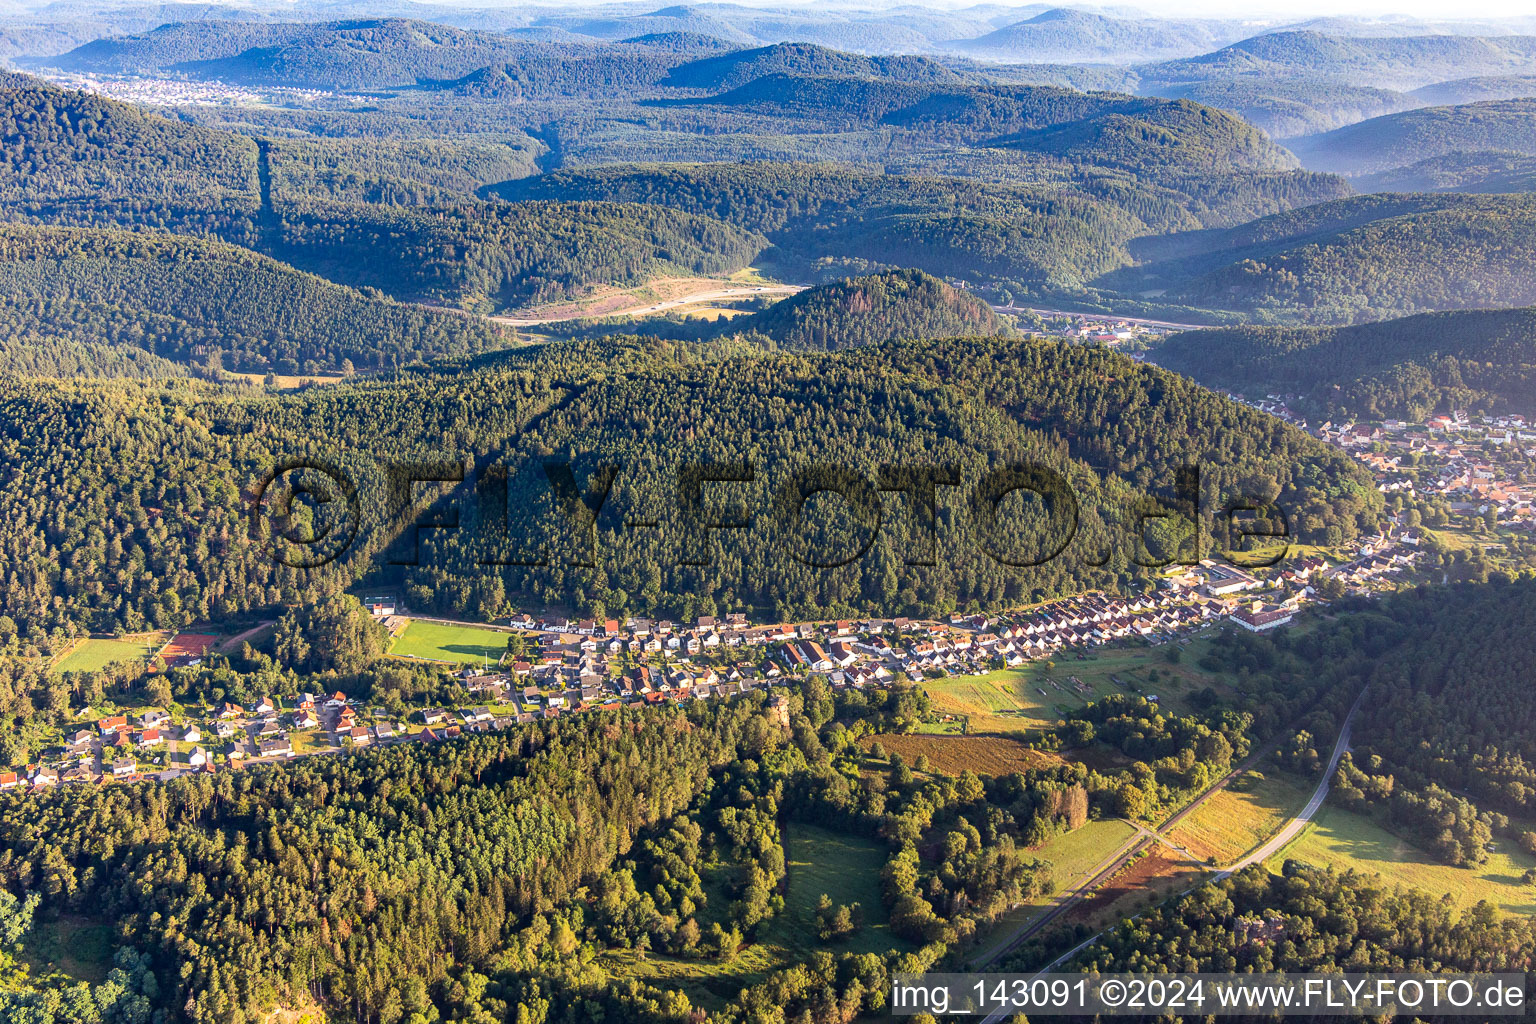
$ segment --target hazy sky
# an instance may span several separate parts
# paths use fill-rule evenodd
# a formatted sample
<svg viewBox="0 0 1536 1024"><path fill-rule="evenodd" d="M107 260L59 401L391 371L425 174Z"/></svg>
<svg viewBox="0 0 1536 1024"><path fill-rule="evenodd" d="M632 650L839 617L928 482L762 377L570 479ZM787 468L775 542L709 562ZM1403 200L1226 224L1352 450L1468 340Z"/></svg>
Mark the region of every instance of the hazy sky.
<svg viewBox="0 0 1536 1024"><path fill-rule="evenodd" d="M1346 15L1382 16L1395 14L1434 20L1455 20L1473 18L1501 18L1533 15L1532 0L1477 0L1473 2L1449 4L1441 0L1344 0L1340 2L1325 0L1298 0L1283 2L1256 0L1252 3L1235 3L1230 0L1191 0L1187 2L1158 3L1154 0L1134 5L1152 12L1167 16L1189 15L1230 17L1235 18L1278 16L1287 18Z"/></svg>

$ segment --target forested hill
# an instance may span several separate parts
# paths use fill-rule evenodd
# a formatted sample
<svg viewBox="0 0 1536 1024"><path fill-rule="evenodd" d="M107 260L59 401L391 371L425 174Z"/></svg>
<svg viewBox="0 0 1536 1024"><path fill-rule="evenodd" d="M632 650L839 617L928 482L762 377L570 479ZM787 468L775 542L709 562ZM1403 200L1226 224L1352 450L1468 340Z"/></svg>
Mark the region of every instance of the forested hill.
<svg viewBox="0 0 1536 1024"><path fill-rule="evenodd" d="M1536 254L1536 197L1529 195L1473 195L1442 193L1358 196L1276 214L1230 229L1146 240L1133 247L1144 263L1111 279L1125 293L1160 287L1194 305L1246 310L1279 319L1296 318L1323 323L1357 322L1437 309L1520 306L1536 303L1536 281L1528 271Z"/></svg>
<svg viewBox="0 0 1536 1024"><path fill-rule="evenodd" d="M13 382L0 391L0 446L15 472L0 483L0 611L28 631L167 627L268 608L288 587L340 586L377 571L420 609L489 615L508 598L614 613L703 614L702 608L756 607L788 621L859 609L935 613L969 604L1016 604L1047 594L1120 586L1145 574L1131 560L1168 557L1182 536L1173 519L1150 531L1154 552L1137 545L1139 515L1173 488L1175 467L1199 463L1212 503L1240 494L1278 501L1297 536L1339 542L1373 523L1383 503L1366 474L1340 453L1280 422L1165 372L1101 350L1011 337L890 343L834 353L783 354L728 340L699 347L657 342L562 343L498 353L474 367L356 378L294 394L257 395L196 384ZM343 559L308 574L275 565L265 544L251 540L243 491L281 458L322 457L353 473L361 492L359 538ZM412 556L389 546L402 524L392 518L382 464L387 460L465 460L508 465L508 533L473 528L482 505L468 490L458 498L466 529L424 533L419 567L389 567ZM837 504L807 503L803 530L785 527L775 504L796 473L831 463L876 479L884 465L954 466L961 483L941 487L938 527L889 503L874 536L867 518L848 519ZM1063 506L1005 502L996 522L971 511L985 473L1013 461L1048 466L1068 479L1081 512L1073 535ZM697 529L678 502L680 465L751 463L752 477L719 493L749 516L746 531ZM589 481L601 463L621 467L593 534L575 527L551 494L543 468L553 453L574 459L574 480ZM64 575L40 570L84 550L96 555ZM1071 546L1036 567L1015 565L1042 559L1065 537ZM61 489L77 499L38 512ZM185 581L172 593L149 583L165 577ZM706 503L705 517L734 512Z"/></svg>
<svg viewBox="0 0 1536 1024"><path fill-rule="evenodd" d="M963 50L995 60L1077 63L1111 63L1197 52L1209 49L1233 37L1228 27L1193 20L1181 21L1111 17L1089 10L1056 7L1045 10L976 38L955 43Z"/></svg>
<svg viewBox="0 0 1536 1024"><path fill-rule="evenodd" d="M1298 167L1295 158L1252 126L1231 114L1186 100L1176 100L1125 112L1114 111L1072 122L996 140L997 145L1063 158L1076 163L1096 163L1148 172L1162 163L1186 173L1289 170Z"/></svg>
<svg viewBox="0 0 1536 1024"><path fill-rule="evenodd" d="M187 201L197 196L224 200L253 213L258 190L256 146L248 139L172 120L85 92L62 90L30 76L0 73L0 200L9 208L76 201L103 202L130 196L147 199Z"/></svg>
<svg viewBox="0 0 1536 1024"><path fill-rule="evenodd" d="M137 37L100 39L47 62L68 71L146 74L172 72L194 77L250 84L284 84L307 88L363 89L413 85L420 81L456 79L479 68L512 60L529 46L507 35L463 30L427 22L398 19L380 19L307 24L220 22L171 24Z"/></svg>
<svg viewBox="0 0 1536 1024"><path fill-rule="evenodd" d="M1536 933L1530 918L1498 916L1487 902L1458 911L1454 902L1435 894L1386 885L1381 878L1287 861L1280 875L1260 866L1142 912L1063 965L1062 970L1108 972L1348 972L1367 962L1376 971L1486 971L1494 963L1499 970L1522 971L1532 967ZM1234 943L1234 921L1274 921L1283 931L1282 941ZM1328 1018L1299 1016L1301 1020L1321 1021Z"/></svg>
<svg viewBox="0 0 1536 1024"><path fill-rule="evenodd" d="M1378 172L1456 153L1491 151L1536 155L1536 97L1445 107L1428 107L1385 115L1291 143L1292 148L1312 169L1356 175Z"/></svg>
<svg viewBox="0 0 1536 1024"><path fill-rule="evenodd" d="M237 246L175 235L12 225L0 225L0 371L65 375L72 372L117 374L126 366L147 368L150 356L209 369L286 374L390 368L421 359L470 355L508 343L502 331L483 319L408 306L342 287Z"/></svg>
<svg viewBox="0 0 1536 1024"><path fill-rule="evenodd" d="M1156 362L1208 384L1250 394L1297 393L1313 408L1326 413L1372 417L1422 418L1431 411L1458 408L1536 412L1536 309L1517 309L1436 313L1340 328L1247 327L1175 334L1155 351Z"/></svg>
<svg viewBox="0 0 1536 1024"><path fill-rule="evenodd" d="M752 80L772 74L803 76L840 76L908 82L961 83L962 75L935 61L917 56L872 57L846 53L820 46L802 43L782 43L771 46L706 57L677 67L663 80L667 86L717 92L735 88Z"/></svg>
<svg viewBox="0 0 1536 1024"><path fill-rule="evenodd" d="M1298 77L1338 79L1354 85L1406 89L1466 77L1470 68L1483 75L1536 73L1536 37L1522 36L1473 37L1460 35L1343 37L1312 31L1285 31L1258 35L1207 54L1138 67L1143 89L1154 92L1163 85L1233 77L1256 79Z"/></svg>
<svg viewBox="0 0 1536 1024"><path fill-rule="evenodd" d="M1530 37L1445 35L1353 37L1347 34L1303 30L1264 33L1204 55L1135 67L1136 91L1148 95L1186 98L1236 113L1294 149L1315 170L1335 167L1320 154L1316 162L1307 158L1312 136L1360 121L1432 104L1497 100L1532 95L1526 80L1536 72L1536 40Z"/></svg>
<svg viewBox="0 0 1536 1024"><path fill-rule="evenodd" d="M430 186L437 181L460 183L482 162L525 173L532 141L522 136L517 149L454 155L468 165L455 177L451 165L431 169L422 155L397 142L369 146L282 141L268 147L268 189L262 189L260 148L255 140L139 112L132 106L14 76L0 90L6 138L17 140L0 158L0 217L85 227L151 229L211 236L264 253L343 285L375 287L398 298L483 310L573 295L599 284L634 284L662 272L717 273L737 270L762 250L763 239L706 217L652 206L552 202L516 206L485 202ZM400 205L417 194L434 201L426 205Z"/></svg>
<svg viewBox="0 0 1536 1024"><path fill-rule="evenodd" d="M838 278L865 268L911 266L941 276L997 277L1036 282L1077 283L1129 261L1124 243L1147 230L1145 223L1112 204L1081 193L952 179L882 175L838 165L750 163L742 164L654 165L558 172L507 183L496 190L509 199L570 199L649 204L711 217L766 236L777 248L766 255L800 278L823 272ZM1166 215L1192 228L1187 212L1157 204L1144 211L1150 219Z"/></svg>
<svg viewBox="0 0 1536 1024"><path fill-rule="evenodd" d="M986 303L921 271L900 270L821 285L779 302L762 313L729 322L729 332L756 332L770 337L782 348L832 350L878 343L886 340L1005 334L1008 330Z"/></svg>
<svg viewBox="0 0 1536 1024"><path fill-rule="evenodd" d="M1431 158L1356 179L1360 191L1406 192L1411 191L1456 191L1480 193L1536 192L1536 156L1507 152L1465 152Z"/></svg>
<svg viewBox="0 0 1536 1024"><path fill-rule="evenodd" d="M1019 185L923 175L884 175L833 164L754 162L738 164L625 165L576 171L558 171L497 186L494 192L513 200L558 198L654 204L716 218L766 236L776 247L764 256L780 265L784 274L799 278L838 277L882 267L916 267L936 275L978 281L1001 280L1013 287L1074 287L1132 261L1126 246L1132 239L1157 232L1189 232L1205 223L1230 223L1234 207L1268 209L1339 195L1342 180L1312 176L1232 177L1215 175L1205 180L1211 204L1167 190L1142 190L1095 173L1068 185Z"/></svg>
<svg viewBox="0 0 1536 1024"><path fill-rule="evenodd" d="M1296 159L1249 124L1226 112L1183 100L1166 100L1038 86L960 86L832 75L819 76L769 73L714 97L709 102L761 114L819 118L834 126L894 125L988 146L1022 149L1074 163L1126 167L1156 178L1192 171L1283 171L1297 168Z"/></svg>

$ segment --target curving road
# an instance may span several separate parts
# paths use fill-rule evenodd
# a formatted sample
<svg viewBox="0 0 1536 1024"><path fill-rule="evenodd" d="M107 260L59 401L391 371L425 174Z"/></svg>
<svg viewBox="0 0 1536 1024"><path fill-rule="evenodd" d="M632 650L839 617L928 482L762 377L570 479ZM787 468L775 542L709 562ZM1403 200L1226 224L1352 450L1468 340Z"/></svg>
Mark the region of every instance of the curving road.
<svg viewBox="0 0 1536 1024"><path fill-rule="evenodd" d="M1230 866L1191 887L1186 893L1199 885L1222 880L1254 864L1263 862L1286 845L1308 825L1327 797L1331 784L1331 780L1344 753L1349 749L1352 720L1366 696L1363 689L1347 714L1326 769L1312 796L1302 810L1271 838ZM1102 932L1092 936L1068 950L1040 969L1039 973L1048 972L1099 940ZM995 1024L1006 1016L995 1014L985 1020L982 1024Z"/></svg>
<svg viewBox="0 0 1536 1024"><path fill-rule="evenodd" d="M987 963L998 958L1038 931L1115 874L1132 856L1154 843L1161 843L1188 856L1188 852L1172 843L1160 834L1177 823L1221 789L1233 778L1252 767L1279 743L1278 737L1248 758L1179 812L1168 819L1157 832L1138 825L1138 833L1112 856L1108 866L1099 871L1087 882L1061 897L1049 910L1024 925ZM1350 746L1352 720L1366 696L1363 690L1347 713L1327 766L1312 796L1301 810L1268 840L1236 862L1196 884L1222 880L1254 864L1263 862L1294 839L1310 822L1326 799L1339 762ZM1099 940L1100 932L1081 942L1041 968L1039 974L1050 970ZM1009 1015L999 1010L983 1020L982 1024L997 1024Z"/></svg>
<svg viewBox="0 0 1536 1024"><path fill-rule="evenodd" d="M1346 716L1328 764L1314 793L1302 810L1266 842L1224 870L1217 872L1213 880L1219 881L1256 863L1261 863L1283 848L1308 825L1328 795L1332 779L1343 755L1350 747L1352 720L1361 705L1366 691L1362 690Z"/></svg>

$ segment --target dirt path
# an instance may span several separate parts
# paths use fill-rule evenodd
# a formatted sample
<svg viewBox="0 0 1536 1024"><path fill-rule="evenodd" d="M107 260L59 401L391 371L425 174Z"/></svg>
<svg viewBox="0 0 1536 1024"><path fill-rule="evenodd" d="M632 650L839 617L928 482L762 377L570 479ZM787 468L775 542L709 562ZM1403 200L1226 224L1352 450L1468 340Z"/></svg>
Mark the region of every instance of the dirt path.
<svg viewBox="0 0 1536 1024"><path fill-rule="evenodd" d="M261 623L243 632L220 643L216 649L219 653L227 654L234 651L244 642L275 626L277 620L270 620Z"/></svg>

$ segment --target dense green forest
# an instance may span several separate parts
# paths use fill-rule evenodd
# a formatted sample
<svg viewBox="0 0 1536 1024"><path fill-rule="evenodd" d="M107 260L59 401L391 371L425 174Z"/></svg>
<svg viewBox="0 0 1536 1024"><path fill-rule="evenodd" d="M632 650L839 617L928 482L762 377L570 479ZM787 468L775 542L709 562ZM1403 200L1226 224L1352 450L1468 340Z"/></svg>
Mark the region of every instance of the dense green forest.
<svg viewBox="0 0 1536 1024"><path fill-rule="evenodd" d="M1356 183L1362 191L1456 191L1488 193L1536 192L1536 156L1507 152L1463 152L1428 158L1408 165L1360 177Z"/></svg>
<svg viewBox="0 0 1536 1024"><path fill-rule="evenodd" d="M592 286L639 283L663 274L726 274L747 265L765 245L758 236L709 218L656 206L590 202L484 203L469 201L432 208L366 205L315 200L296 200L277 203L279 224L268 251L302 269L354 287L373 287L404 299L448 304L482 312L581 294Z"/></svg>
<svg viewBox="0 0 1536 1024"><path fill-rule="evenodd" d="M1529 969L1536 947L1536 924L1525 918L1500 917L1485 903L1460 912L1434 894L1384 886L1380 879L1289 863L1279 876L1257 867L1126 920L1062 968L1114 972L1205 972L1430 971L1523 971ZM1239 919L1270 919L1284 931L1277 941L1234 943L1234 922ZM1323 1020L1327 1017L1292 1014L1301 1020Z"/></svg>
<svg viewBox="0 0 1536 1024"><path fill-rule="evenodd" d="M1244 327L1176 334L1156 348L1157 363L1207 384L1254 395L1274 393L1298 394L1304 408L1326 415L1422 419L1432 412L1458 408L1482 411L1536 409L1536 310L1524 309L1437 313L1341 328Z"/></svg>
<svg viewBox="0 0 1536 1024"><path fill-rule="evenodd" d="M1413 106L1413 99L1405 93L1379 87L1352 84L1332 77L1307 77L1287 78L1257 77L1219 77L1159 86L1157 93L1231 111L1290 147L1297 136L1307 136Z"/></svg>
<svg viewBox="0 0 1536 1024"><path fill-rule="evenodd" d="M0 192L24 199L9 206L10 217L91 227L154 228L188 234L207 234L261 251L341 284L374 287L401 298L483 309L580 293L591 286L642 281L661 272L714 273L738 269L755 255L762 243L737 229L686 213L658 208L586 203L545 203L515 206L478 202L462 194L435 194L473 186L466 174L527 173L533 143L461 157L472 162L455 176L450 166L425 171L432 150L422 145L373 148L327 143L277 143L274 156L250 140L140 113L124 104L19 80L3 91L12 154ZM437 205L406 206L425 192Z"/></svg>
<svg viewBox="0 0 1536 1024"><path fill-rule="evenodd" d="M1124 291L1165 288L1192 305L1248 310L1267 320L1303 319L1315 322L1350 323L1430 310L1536 304L1536 284L1528 272L1536 236L1536 203L1531 196L1442 194L1364 195L1276 214L1234 228L1148 240L1135 248L1144 264L1117 273L1102 281Z"/></svg>
<svg viewBox="0 0 1536 1024"><path fill-rule="evenodd" d="M6 389L3 433L7 463L18 468L0 493L6 528L0 608L19 628L11 642L40 647L50 633L176 626L284 603L293 588L338 586L376 570L401 578L417 606L493 615L516 596L606 612L765 608L784 618L858 608L926 611L1006 603L1137 578L1141 562L1171 556L1183 527L1139 541L1136 524L1154 495L1171 495L1177 465L1200 465L1208 497L1201 513L1209 547L1221 501L1240 495L1280 504L1297 536L1338 542L1369 526L1382 503L1366 477L1342 456L1277 421L1218 397L1176 376L1101 351L1014 338L882 345L823 355L777 355L731 340L698 347L666 342L561 343L495 356L485 366L358 379L294 394L254 395L190 382L156 385L19 382ZM264 542L250 539L242 493L282 459L309 456L338 462L362 489L360 537L344 559L308 574L275 564ZM417 568L387 566L410 556L388 545L403 527L387 495L384 463L392 458L507 465L510 518L504 535L494 527L495 500L459 493L465 530L425 532ZM785 534L773 495L828 461L876 479L883 464L954 468L961 485L938 487L932 520L924 503L887 495L877 544L866 521L840 520L842 503L810 502L803 527ZM1013 461L1038 463L1066 476L1080 505L1080 523L1066 553L1032 569L1006 564L1042 558L1070 526L1065 509L1018 497L1002 503L997 521L970 510L984 474ZM555 502L542 463L572 457L576 484L590 492L600 463L621 467L595 526ZM696 514L678 503L680 465L755 463L755 481L707 495ZM740 502L753 524L743 533L702 527ZM869 543L868 554L838 568L820 568Z"/></svg>
<svg viewBox="0 0 1536 1024"><path fill-rule="evenodd" d="M832 350L878 343L895 338L937 338L1005 334L1009 331L987 304L920 271L902 270L821 285L779 302L760 314L731 321L721 329L732 333L755 332L771 338L782 348Z"/></svg>
<svg viewBox="0 0 1536 1024"><path fill-rule="evenodd" d="M172 120L87 93L63 90L28 76L0 73L0 197L11 210L86 202L101 203L128 198L186 203L194 195L237 205L243 197L253 211L257 192L257 149L249 140Z"/></svg>
<svg viewBox="0 0 1536 1024"><path fill-rule="evenodd" d="M385 368L443 356L466 356L509 343L506 333L485 320L408 306L341 287L236 246L183 236L0 224L0 320L11 339L0 351L0 367L12 372L66 376L78 372L118 375L120 361L164 368L163 360L217 370L285 374ZM98 372L93 365L103 352L111 354Z"/></svg>
<svg viewBox="0 0 1536 1024"><path fill-rule="evenodd" d="M1252 179L1238 179L1224 199L1216 196L1230 182L1220 176L1206 184L1213 206L1178 201L1178 192L1141 189L1099 179L1052 186L1010 185L948 177L882 175L839 165L752 163L624 166L577 172L561 171L507 183L496 190L507 199L574 198L659 205L713 217L766 236L775 246L765 257L788 273L837 276L873 266L912 266L933 274L977 281L1001 280L1018 289L1077 286L1131 261L1126 248L1131 239L1158 232L1191 230L1210 223L1229 223L1220 211L1231 204L1274 206L1248 189Z"/></svg>
<svg viewBox="0 0 1536 1024"><path fill-rule="evenodd" d="M1383 657L1372 676L1374 698L1362 712L1350 761L1340 767L1341 799L1350 804L1380 807L1397 829L1451 864L1483 862L1490 831L1530 845L1532 813L1536 808L1536 714L1528 689L1519 682L1531 658L1529 639L1536 608L1530 581L1474 588L1465 585L1448 594L1422 593L1392 608L1393 619L1403 624L1400 643Z"/></svg>
<svg viewBox="0 0 1536 1024"><path fill-rule="evenodd" d="M962 82L962 76L945 65L927 58L911 56L871 57L846 53L815 45L786 43L707 57L676 67L663 82L669 86L715 92L736 88L758 78L778 74L811 77L835 76L910 82Z"/></svg>

